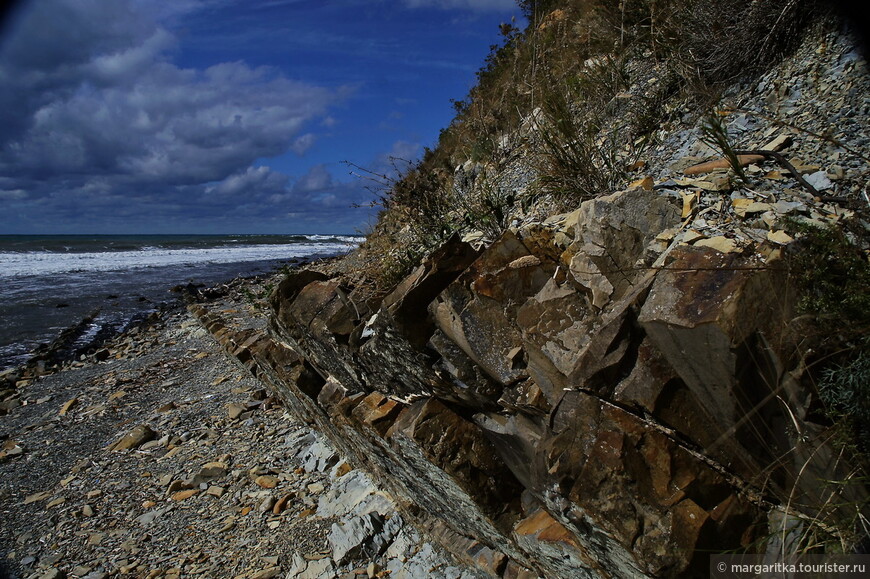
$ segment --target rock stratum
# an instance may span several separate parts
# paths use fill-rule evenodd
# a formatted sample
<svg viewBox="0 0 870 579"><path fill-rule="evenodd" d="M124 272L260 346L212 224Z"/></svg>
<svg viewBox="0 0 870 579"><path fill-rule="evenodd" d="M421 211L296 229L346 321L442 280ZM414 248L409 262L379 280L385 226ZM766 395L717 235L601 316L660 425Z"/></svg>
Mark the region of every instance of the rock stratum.
<svg viewBox="0 0 870 579"><path fill-rule="evenodd" d="M868 174L864 160L847 158L868 143L852 130L828 139L794 124L850 127L867 121L860 87L867 86L866 65L845 36L831 33L767 76L729 94L744 110L727 119L745 141L757 141L740 160L758 186L735 188L728 164L700 142L698 125L663 129L658 151L633 185L583 202L572 212L549 216L521 215L497 239L474 233L448 238L390 291L376 296L354 275L308 269L289 274L271 294L269 329L237 331L217 313L195 305L192 310L237 360L277 393L298 419L318 429L356 467L364 469L395 498L404 517L466 564L494 577L647 577L708 576L710 552L780 549L824 509L860 512L868 497L863 485L844 485L833 492L823 481L848 479L848 462L829 436L806 365L805 328L796 310L798 295L782 256L797 247L780 225L785 217L817 225L836 224L864 210L851 187ZM521 153L512 167L502 168L502 183L523 172ZM770 107L790 120L776 123L763 115ZM457 167L457 176L481 173L490 168Z"/></svg>
<svg viewBox="0 0 870 579"><path fill-rule="evenodd" d="M351 462L373 474L401 503L406 516L466 562L495 576L602 577L704 575L710 552L746 548L768 530L768 520L781 513L778 497L792 495L795 505L810 505L819 500L816 473L832 474L834 450L806 435L818 426L804 420L810 395L800 386L792 342L783 334L793 310L781 269L761 252L745 256L674 243L655 253L657 235L680 222L680 210L651 191L635 188L583 203L577 211L516 232L509 231L481 252L457 238L450 239L377 304L359 299L355 287L311 270L290 274L273 293L270 332L235 335L215 314L199 309L205 323L256 376L280 394L296 417L320 430Z"/></svg>

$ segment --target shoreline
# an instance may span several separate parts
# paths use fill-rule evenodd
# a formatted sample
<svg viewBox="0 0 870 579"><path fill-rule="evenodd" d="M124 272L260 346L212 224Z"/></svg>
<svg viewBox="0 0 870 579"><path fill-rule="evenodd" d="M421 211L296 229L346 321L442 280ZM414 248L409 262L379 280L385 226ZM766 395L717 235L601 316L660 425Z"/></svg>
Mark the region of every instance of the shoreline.
<svg viewBox="0 0 870 579"><path fill-rule="evenodd" d="M277 276L297 268L306 267L340 258L343 254L334 254L315 258L303 257L290 258L262 273L253 273L249 275L237 275L213 284L197 283L178 284L165 287L165 292L171 296L158 303L149 302L153 307L127 315L120 323L116 320L105 323L97 322L101 309L96 309L59 330L51 340L40 342L28 352L22 362L0 368L0 393L14 386L16 382L62 371L94 357L99 361L105 354L105 345L129 332L135 332L153 325L163 318L183 309L192 301L200 301L218 298L235 284L250 282ZM8 394L1 394L0 399L0 417L6 409L3 405Z"/></svg>

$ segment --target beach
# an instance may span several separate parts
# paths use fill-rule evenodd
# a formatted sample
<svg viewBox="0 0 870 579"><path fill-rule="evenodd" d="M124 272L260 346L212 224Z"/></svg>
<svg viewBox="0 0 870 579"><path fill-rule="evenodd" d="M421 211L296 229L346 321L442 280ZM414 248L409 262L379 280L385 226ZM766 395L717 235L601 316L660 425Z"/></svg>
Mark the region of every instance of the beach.
<svg viewBox="0 0 870 579"><path fill-rule="evenodd" d="M0 513L0 560L11 578L86 577L90 579L119 575L135 577L331 577L335 576L446 577L474 576L424 540L397 512L392 498L335 451L322 436L290 416L278 400L230 355L185 307L153 314L146 322L105 342L99 354L72 361L62 371L43 376L19 375L14 389L19 404L0 417ZM197 304L198 311L213 311L232 321L237 330L265 328L267 291L281 276L274 275L222 284Z"/></svg>

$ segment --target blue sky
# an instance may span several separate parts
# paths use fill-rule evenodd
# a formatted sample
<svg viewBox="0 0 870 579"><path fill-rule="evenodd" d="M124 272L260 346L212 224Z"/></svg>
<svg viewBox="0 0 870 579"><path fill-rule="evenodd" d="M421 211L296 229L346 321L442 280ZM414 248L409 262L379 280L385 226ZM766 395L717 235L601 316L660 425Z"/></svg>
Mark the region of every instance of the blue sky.
<svg viewBox="0 0 870 579"><path fill-rule="evenodd" d="M0 233L264 233L355 232L372 222L373 211L351 207L372 199L365 182L351 176L343 160L380 171L391 156L411 160L436 143L439 132L454 116L450 100L465 97L491 44L500 42L498 25L520 14L513 0L35 0L22 2L6 21L0 37L0 229Z"/></svg>

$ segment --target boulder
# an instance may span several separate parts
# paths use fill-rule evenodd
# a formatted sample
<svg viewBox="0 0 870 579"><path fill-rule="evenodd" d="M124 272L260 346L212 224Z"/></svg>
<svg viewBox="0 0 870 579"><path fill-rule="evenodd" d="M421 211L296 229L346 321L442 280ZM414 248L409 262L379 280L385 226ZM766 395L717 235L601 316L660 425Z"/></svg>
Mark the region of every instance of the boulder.
<svg viewBox="0 0 870 579"><path fill-rule="evenodd" d="M585 201L576 216L575 239L568 251L574 253L570 265L570 272L576 281L592 293L592 305L601 309L610 301L618 298L629 290L638 276L637 262L644 254L645 248L664 230L678 223L680 219L680 209L653 191L636 188Z"/></svg>
<svg viewBox="0 0 870 579"><path fill-rule="evenodd" d="M436 298L429 308L437 327L496 382L507 385L528 377L525 368L516 368L509 354L513 349L522 345L521 335L513 323L519 307L542 288L556 270L556 264L533 255L514 234L508 231L479 257L474 263Z"/></svg>

